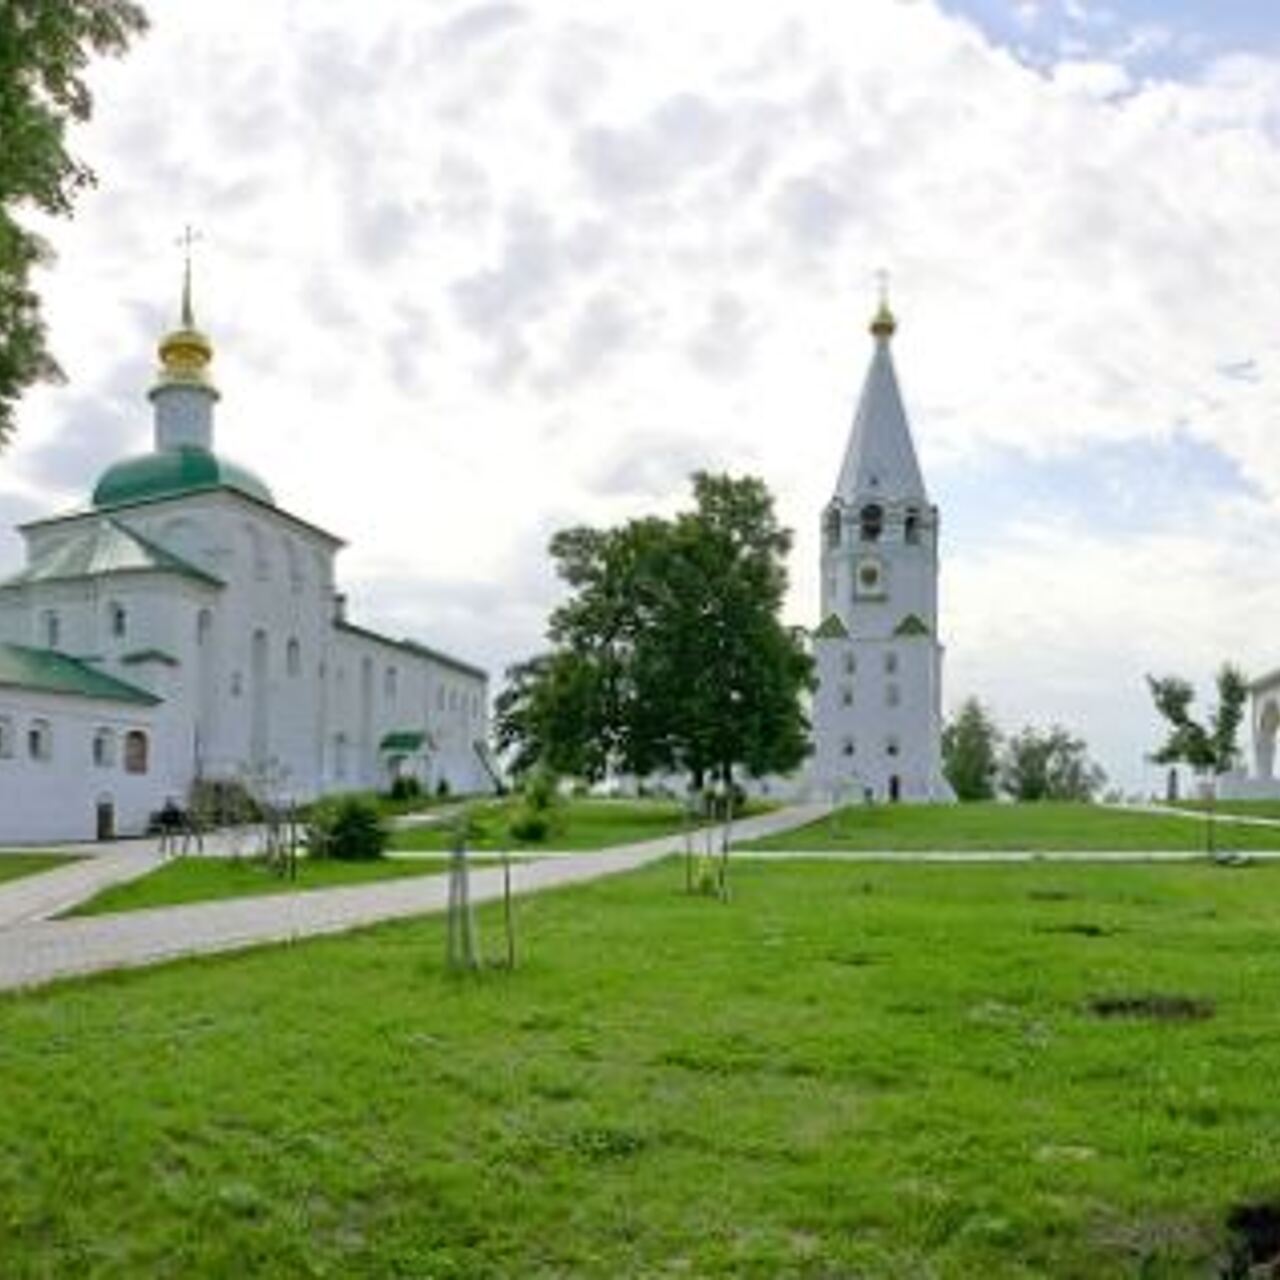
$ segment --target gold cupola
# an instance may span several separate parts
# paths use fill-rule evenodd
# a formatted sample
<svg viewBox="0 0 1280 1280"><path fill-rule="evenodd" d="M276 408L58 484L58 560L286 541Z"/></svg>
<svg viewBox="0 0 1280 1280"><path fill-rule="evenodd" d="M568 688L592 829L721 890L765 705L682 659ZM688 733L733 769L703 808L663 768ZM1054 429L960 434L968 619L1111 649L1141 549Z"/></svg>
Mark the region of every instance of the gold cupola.
<svg viewBox="0 0 1280 1280"><path fill-rule="evenodd" d="M180 321L179 327L166 334L157 345L161 365L157 382L158 387L177 385L199 386L214 391L207 371L213 356L213 347L209 338L195 326L191 298L191 264L189 253L184 268Z"/></svg>
<svg viewBox="0 0 1280 1280"><path fill-rule="evenodd" d="M879 305L869 327L870 333L878 339L888 340L896 333L897 322L888 302L888 272L883 270L877 273L879 286Z"/></svg>

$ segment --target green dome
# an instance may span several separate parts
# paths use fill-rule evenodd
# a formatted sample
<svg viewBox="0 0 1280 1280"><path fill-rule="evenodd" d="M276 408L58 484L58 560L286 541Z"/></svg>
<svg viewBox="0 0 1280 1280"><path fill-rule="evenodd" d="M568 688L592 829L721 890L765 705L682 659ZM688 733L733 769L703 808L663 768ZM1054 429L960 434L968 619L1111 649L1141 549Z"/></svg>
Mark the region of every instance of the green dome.
<svg viewBox="0 0 1280 1280"><path fill-rule="evenodd" d="M266 484L251 472L205 449L192 446L183 446L128 458L109 467L99 479L92 495L92 503L97 508L111 507L220 487L230 488L274 506L274 498Z"/></svg>

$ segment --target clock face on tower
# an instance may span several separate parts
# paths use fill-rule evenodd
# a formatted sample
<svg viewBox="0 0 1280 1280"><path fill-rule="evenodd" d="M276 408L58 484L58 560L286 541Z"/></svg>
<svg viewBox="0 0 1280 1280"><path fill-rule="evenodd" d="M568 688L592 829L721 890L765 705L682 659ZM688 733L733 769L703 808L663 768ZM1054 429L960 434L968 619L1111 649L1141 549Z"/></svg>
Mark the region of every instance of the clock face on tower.
<svg viewBox="0 0 1280 1280"><path fill-rule="evenodd" d="M878 598L885 594L886 584L884 567L880 561L873 557L865 557L858 560L855 565L854 581L855 595L860 598Z"/></svg>

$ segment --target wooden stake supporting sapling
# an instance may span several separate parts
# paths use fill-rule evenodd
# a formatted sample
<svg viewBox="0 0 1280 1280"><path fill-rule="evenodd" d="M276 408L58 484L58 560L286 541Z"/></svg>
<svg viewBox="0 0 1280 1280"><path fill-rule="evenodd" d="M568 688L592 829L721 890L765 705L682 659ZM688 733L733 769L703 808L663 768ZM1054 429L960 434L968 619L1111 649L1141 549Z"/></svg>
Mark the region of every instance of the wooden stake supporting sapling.
<svg viewBox="0 0 1280 1280"><path fill-rule="evenodd" d="M476 970L479 966L479 947L469 890L469 872L467 846L470 833L470 813L464 807L456 817L453 828L453 841L450 860L450 880L449 884L447 962L449 969L456 972Z"/></svg>

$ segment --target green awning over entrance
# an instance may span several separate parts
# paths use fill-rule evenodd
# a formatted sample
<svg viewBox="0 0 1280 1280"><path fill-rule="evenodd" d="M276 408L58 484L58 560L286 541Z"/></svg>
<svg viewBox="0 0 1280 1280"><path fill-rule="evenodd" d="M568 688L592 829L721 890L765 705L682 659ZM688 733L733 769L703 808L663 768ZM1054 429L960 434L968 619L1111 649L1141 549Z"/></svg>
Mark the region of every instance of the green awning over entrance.
<svg viewBox="0 0 1280 1280"><path fill-rule="evenodd" d="M427 735L422 731L400 730L388 732L382 739L379 748L381 752L407 754L421 751Z"/></svg>

